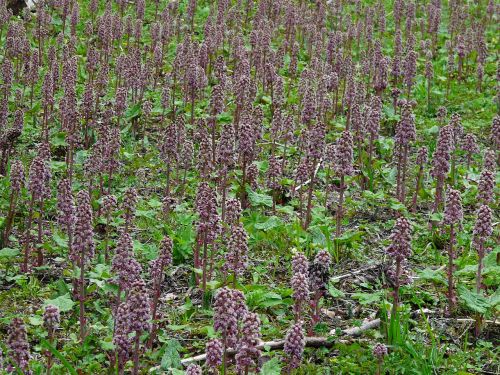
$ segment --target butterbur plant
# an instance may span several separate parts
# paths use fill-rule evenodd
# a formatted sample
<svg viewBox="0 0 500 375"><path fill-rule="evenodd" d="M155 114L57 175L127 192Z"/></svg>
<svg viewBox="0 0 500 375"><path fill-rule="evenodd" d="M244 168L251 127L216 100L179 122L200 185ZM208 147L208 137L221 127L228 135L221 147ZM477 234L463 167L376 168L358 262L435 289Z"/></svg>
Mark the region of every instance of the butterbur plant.
<svg viewBox="0 0 500 375"><path fill-rule="evenodd" d="M436 149L433 155L431 175L433 176L436 182L436 188L434 206L434 212L438 211L442 201L445 179L450 169L451 152L453 149L453 129L448 125L440 129Z"/></svg>
<svg viewBox="0 0 500 375"><path fill-rule="evenodd" d="M207 281L209 281L209 258L211 265L215 256L209 256L209 246L214 244L220 232L220 219L217 210L217 204L215 192L207 183L200 184L196 198L196 209L199 215L196 243L194 253L194 266L198 269L202 266L202 289L205 293ZM200 252L201 248L203 252L200 260ZM214 254L215 249L211 248L212 254Z"/></svg>
<svg viewBox="0 0 500 375"><path fill-rule="evenodd" d="M58 186L57 199L58 217L58 221L62 228L66 233L68 237L68 245L69 253L72 252L71 248L73 240L74 225L76 218L75 211L76 211L70 180L68 179L62 179Z"/></svg>
<svg viewBox="0 0 500 375"><path fill-rule="evenodd" d="M23 164L18 159L12 163L10 173L10 187L11 191L10 195L9 208L6 219L5 224L5 228L2 234L2 240L0 244L2 248L4 247L8 247L9 238L12 228L16 211L16 207L18 198L21 192L21 189L24 184L25 177Z"/></svg>
<svg viewBox="0 0 500 375"><path fill-rule="evenodd" d="M26 329L21 318L15 317L10 324L6 343L9 350L8 354L13 363L9 364L7 368L7 372L14 372L16 368L27 374L31 374L29 367L29 361L31 357L29 344L28 341Z"/></svg>
<svg viewBox="0 0 500 375"><path fill-rule="evenodd" d="M116 274L116 283L118 284L117 301L116 306L118 307L121 302L122 291L129 291L133 282L139 278L142 268L133 255L133 244L132 237L128 233L123 231L120 235L117 242L114 256L112 260L111 271Z"/></svg>
<svg viewBox="0 0 500 375"><path fill-rule="evenodd" d="M410 145L410 143L414 141L416 137L415 118L412 112L412 107L410 103L403 104L401 120L397 125L395 138L397 158L398 159L397 166L397 188L396 197L404 204L406 196L406 175L408 156Z"/></svg>
<svg viewBox="0 0 500 375"><path fill-rule="evenodd" d="M113 212L117 206L117 200L115 196L110 194L102 196L102 208L101 213L104 217L105 221L105 225L104 248L104 257L107 264L109 261L109 240L111 223L111 219Z"/></svg>
<svg viewBox="0 0 500 375"><path fill-rule="evenodd" d="M478 193L477 197L479 202L486 205L493 201L494 194L495 180L495 176L493 172L486 168L484 168L480 176L478 187Z"/></svg>
<svg viewBox="0 0 500 375"><path fill-rule="evenodd" d="M284 352L286 355L286 361L287 365L285 370L287 374L290 374L292 370L298 367L301 363L306 341L303 329L302 322L298 322L291 326L287 333L285 337Z"/></svg>
<svg viewBox="0 0 500 375"><path fill-rule="evenodd" d="M476 137L472 134L469 133L464 136L462 148L467 154L466 159L467 157L467 171L470 167L471 163L474 153L475 154L479 153L479 146L478 148Z"/></svg>
<svg viewBox="0 0 500 375"><path fill-rule="evenodd" d="M255 373L259 373L260 365L261 352L257 347L260 337L260 320L257 313L247 312L242 320L241 327L241 337L238 346L238 352L235 356L237 371L242 374L247 374L251 371Z"/></svg>
<svg viewBox="0 0 500 375"><path fill-rule="evenodd" d="M54 345L55 337L55 333L60 323L60 315L59 308L55 306L51 305L47 305L44 312L43 317L43 322L44 326L47 330L48 334L48 341L53 347ZM48 351L47 356L47 374L50 374L53 360L52 353Z"/></svg>
<svg viewBox="0 0 500 375"><path fill-rule="evenodd" d="M199 365L195 364L190 364L187 368L185 372L185 375L202 375L203 373L202 369Z"/></svg>
<svg viewBox="0 0 500 375"><path fill-rule="evenodd" d="M115 347L115 357L117 372L120 375L124 374L124 367L132 352L132 343L129 337L130 329L130 316L126 302L120 304L116 310L114 322L113 343Z"/></svg>
<svg viewBox="0 0 500 375"><path fill-rule="evenodd" d="M235 287L237 283L237 276L242 275L248 264L248 236L245 229L241 223L237 223L232 226L230 236L228 240L228 251L226 254L226 262L224 266L226 271L233 274L233 287ZM211 268L213 263L213 259L210 260Z"/></svg>
<svg viewBox="0 0 500 375"><path fill-rule="evenodd" d="M485 254L485 243L492 233L492 210L486 205L482 205L477 212L477 217L473 231L473 245L478 253L478 266L476 278L476 293L480 295L482 286L482 279L483 261ZM481 331L482 319L481 315L476 315L475 336L478 337Z"/></svg>
<svg viewBox="0 0 500 375"><path fill-rule="evenodd" d="M382 104L380 98L377 96L372 96L369 107L366 114L365 127L369 137L368 142L369 143L368 150L368 167L370 172L373 173L373 157L375 142L378 139L382 114ZM370 178L370 185L373 189L373 178Z"/></svg>
<svg viewBox="0 0 500 375"><path fill-rule="evenodd" d="M161 293L161 289L165 268L172 264L172 252L173 244L171 239L167 236L160 242L159 257L150 262L150 272L153 285L152 319L153 323L148 345L151 347L154 341L156 332L157 325L156 321L157 317L157 311L158 303Z"/></svg>
<svg viewBox="0 0 500 375"><path fill-rule="evenodd" d="M336 144L334 154L334 170L340 178L340 185L338 189L339 193L339 197L338 206L336 214L336 236L339 237L342 232L342 222L344 207L343 209L344 193L346 189L345 181L345 177L354 174L353 163L353 139L351 133L348 131L344 131Z"/></svg>
<svg viewBox="0 0 500 375"><path fill-rule="evenodd" d="M236 348L238 341L238 325L241 320L246 315L247 311L244 295L239 290L230 289L225 287L218 290L217 295L216 293L213 306L214 312L214 329L221 334L222 338L223 354L222 364L223 366L223 374L226 374L227 368L227 354L228 348Z"/></svg>
<svg viewBox="0 0 500 375"><path fill-rule="evenodd" d="M131 284L130 292L126 302L129 314L130 330L131 332L135 332L133 354L133 369L132 374L137 375L139 372L140 346L140 338L143 333L149 333L151 328L150 322L151 318L150 301L146 285L140 277Z"/></svg>
<svg viewBox="0 0 500 375"><path fill-rule="evenodd" d="M224 350L222 342L218 339L212 339L206 343L206 366L211 369L215 371L222 363L223 354Z"/></svg>
<svg viewBox="0 0 500 375"><path fill-rule="evenodd" d="M317 165L322 157L325 146L325 127L323 123L319 122L310 128L307 137L307 149L306 153L309 164L309 178L306 213L304 219L303 227L307 229L312 219L312 213L311 215L313 193L316 179Z"/></svg>
<svg viewBox="0 0 500 375"><path fill-rule="evenodd" d="M381 375L382 373L382 367L385 355L386 357L388 353L387 347L383 344L377 343L374 347L372 351L373 356L376 358L377 362L377 370L376 375Z"/></svg>
<svg viewBox="0 0 500 375"><path fill-rule="evenodd" d="M456 304L456 299L453 276L455 255L454 246L456 241L455 236L456 236L455 231L458 224L459 226L463 218L463 213L460 192L450 188L447 193L444 215L444 224L449 225L449 242L447 250L448 250L448 265L447 269L448 277L448 313L450 314L454 311Z"/></svg>
<svg viewBox="0 0 500 375"><path fill-rule="evenodd" d="M303 253L297 252L292 259L292 273L291 284L293 291L294 306L293 306L296 323L302 319L302 315L304 308L309 303L309 262Z"/></svg>
<svg viewBox="0 0 500 375"><path fill-rule="evenodd" d="M391 315L395 317L399 307L399 290L401 285L403 270L405 263L411 254L411 226L408 220L404 217L399 217L396 221L392 232L390 238L391 243L386 250L394 263L393 278L394 291L393 292L394 296L393 301L392 311Z"/></svg>
<svg viewBox="0 0 500 375"><path fill-rule="evenodd" d="M73 263L78 266L79 272L79 279L77 284L79 287L79 305L80 339L83 343L86 333L85 306L85 281L84 277L85 273L85 265L89 263L94 256L95 247L93 235L94 236L92 220L93 217L91 203L89 194L85 189L77 193L77 205L75 227L75 231L70 255L69 256Z"/></svg>
<svg viewBox="0 0 500 375"><path fill-rule="evenodd" d="M412 201L411 212L415 212L417 207L417 203L419 192L423 184L424 176L424 167L427 161L428 153L427 147L423 146L418 150L416 161L416 164L418 169L416 179L415 185L415 189Z"/></svg>
<svg viewBox="0 0 500 375"><path fill-rule="evenodd" d="M320 250L315 257L315 259L309 267L309 277L310 289L313 293L313 296L310 301L312 313L311 320L311 329L320 321L320 299L324 296L330 273L330 269L331 257L327 250Z"/></svg>
<svg viewBox="0 0 500 375"><path fill-rule="evenodd" d="M37 205L39 210L38 215L38 234L37 238L38 250L37 263L40 267L43 263L43 254L41 245L43 232L43 228L44 204L45 200L49 198L51 193L49 184L51 175L47 159L51 156L47 146L44 144L40 147L38 155L33 160L30 166L29 174L28 189L31 195L31 199L29 204L27 221L25 233L24 244L25 249L24 260L22 268L26 273L28 270L28 265L32 243L31 231L32 227L35 207Z"/></svg>
<svg viewBox="0 0 500 375"><path fill-rule="evenodd" d="M138 196L137 192L134 188L130 188L125 192L123 202L123 210L124 214L123 214L125 222L125 231L128 232L132 225L133 219L135 215L136 206L138 201Z"/></svg>

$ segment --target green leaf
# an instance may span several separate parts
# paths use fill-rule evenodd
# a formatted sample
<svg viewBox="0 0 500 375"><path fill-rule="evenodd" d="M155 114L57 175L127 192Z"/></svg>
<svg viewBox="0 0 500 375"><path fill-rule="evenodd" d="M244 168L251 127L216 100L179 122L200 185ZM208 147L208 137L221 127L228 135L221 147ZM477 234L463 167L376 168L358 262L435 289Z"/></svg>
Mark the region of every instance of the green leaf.
<svg viewBox="0 0 500 375"><path fill-rule="evenodd" d="M433 270L429 268L424 268L426 269L417 272L418 275L421 280L428 280L440 283L445 283L445 278L444 278L442 270Z"/></svg>
<svg viewBox="0 0 500 375"><path fill-rule="evenodd" d="M266 222L260 223L255 224L255 228L260 230L267 231L273 229L273 228L281 226L283 223L279 217L275 216L270 216Z"/></svg>
<svg viewBox="0 0 500 375"><path fill-rule="evenodd" d="M164 353L161 360L161 369L166 370L170 368L174 368L178 369L181 368L181 358L179 352L182 348L181 344L176 339L171 339L165 343L164 348Z"/></svg>
<svg viewBox="0 0 500 375"><path fill-rule="evenodd" d="M486 297L473 291L469 290L466 286L462 285L458 285L458 293L462 301L466 306L472 310L481 314L485 314L491 306L491 304Z"/></svg>
<svg viewBox="0 0 500 375"><path fill-rule="evenodd" d="M248 188L247 191L250 202L252 206L257 206L264 205L262 206L272 207L273 203L272 197L268 195L255 192Z"/></svg>
<svg viewBox="0 0 500 375"><path fill-rule="evenodd" d="M66 294L51 300L45 300L45 301L43 305L45 306L49 305L53 305L59 308L60 312L66 312L72 310L73 306L74 306L75 302L71 300L69 293Z"/></svg>
<svg viewBox="0 0 500 375"><path fill-rule="evenodd" d="M280 375L281 373L281 366L280 361L278 357L275 357L270 360L264 363L264 364L261 369L261 374L264 375Z"/></svg>
<svg viewBox="0 0 500 375"><path fill-rule="evenodd" d="M0 258L15 258L20 253L19 249L3 248L4 249L0 250Z"/></svg>
<svg viewBox="0 0 500 375"><path fill-rule="evenodd" d="M377 292L371 293L354 293L352 296L353 299L358 299L360 304L363 305L367 305L380 302L382 298L383 294L382 290Z"/></svg>
<svg viewBox="0 0 500 375"><path fill-rule="evenodd" d="M277 306L283 303L282 297L279 294L262 289L260 289L251 291L246 295L247 303L250 308L265 308Z"/></svg>
<svg viewBox="0 0 500 375"><path fill-rule="evenodd" d="M41 326L43 323L43 318L40 316L37 315L29 317L29 323L32 325L37 326Z"/></svg>
<svg viewBox="0 0 500 375"><path fill-rule="evenodd" d="M341 298L345 296L344 292L334 287L332 283L331 282L328 284L328 288L327 288L330 295L334 298Z"/></svg>
<svg viewBox="0 0 500 375"><path fill-rule="evenodd" d="M134 118L139 117L142 112L141 106L140 103L137 103L135 104L126 110L125 114L125 118L128 120L130 120Z"/></svg>
<svg viewBox="0 0 500 375"><path fill-rule="evenodd" d="M64 147L68 145L66 141L66 136L64 132L58 132L55 136L51 138L51 144L56 147Z"/></svg>
<svg viewBox="0 0 500 375"><path fill-rule="evenodd" d="M66 238L61 237L58 233L53 233L52 237L57 246L58 246L65 249L68 248L68 239Z"/></svg>
<svg viewBox="0 0 500 375"><path fill-rule="evenodd" d="M158 200L159 199L153 198L146 203L152 208L157 208L162 207L163 203Z"/></svg>

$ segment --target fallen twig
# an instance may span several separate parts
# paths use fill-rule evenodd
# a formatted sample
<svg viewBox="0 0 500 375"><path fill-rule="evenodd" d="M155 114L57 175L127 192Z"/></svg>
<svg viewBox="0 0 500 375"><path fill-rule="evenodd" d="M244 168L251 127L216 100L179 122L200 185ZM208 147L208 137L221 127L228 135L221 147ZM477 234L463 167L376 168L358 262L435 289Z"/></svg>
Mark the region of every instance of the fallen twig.
<svg viewBox="0 0 500 375"><path fill-rule="evenodd" d="M372 269L376 268L382 264L376 263L378 264L373 264L367 267L362 268L354 271L349 272L345 274L339 275L331 278L330 280L334 282L341 280L350 276L365 272Z"/></svg>

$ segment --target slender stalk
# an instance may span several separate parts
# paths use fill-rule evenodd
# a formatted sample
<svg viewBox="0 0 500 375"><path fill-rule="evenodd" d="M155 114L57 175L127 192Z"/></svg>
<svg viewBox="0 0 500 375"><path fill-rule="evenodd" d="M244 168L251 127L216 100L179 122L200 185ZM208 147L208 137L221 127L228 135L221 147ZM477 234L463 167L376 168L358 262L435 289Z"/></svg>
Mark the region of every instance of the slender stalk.
<svg viewBox="0 0 500 375"><path fill-rule="evenodd" d="M30 253L30 242L31 244L30 234L32 222L33 214L34 198L32 197L30 204L28 217L26 230L25 235L25 241L26 241L24 245L25 249L25 253L24 258L23 267L22 267L24 272L28 272L28 265Z"/></svg>
<svg viewBox="0 0 500 375"><path fill-rule="evenodd" d="M8 247L9 238L15 214L15 210L17 198L17 194L16 192L12 192L10 199L9 209L8 214L6 220L5 229L3 235L3 237L1 243L2 248L4 247Z"/></svg>
<svg viewBox="0 0 500 375"><path fill-rule="evenodd" d="M454 225L450 223L450 242L448 248L448 292L449 312L450 314L455 310L456 300L454 288L453 273L454 267L453 262L454 258L453 245L455 240L455 236Z"/></svg>
<svg viewBox="0 0 500 375"><path fill-rule="evenodd" d="M49 351L47 351L47 370L46 374L49 375L51 374L52 360L53 360L52 353ZM49 328L48 335L48 341L52 347L53 345L54 347L54 330L51 328Z"/></svg>
<svg viewBox="0 0 500 375"><path fill-rule="evenodd" d="M140 331L136 331L135 340L135 345L133 359L134 366L133 369L133 375L138 375L139 371L139 358L140 340L140 336L141 332Z"/></svg>
<svg viewBox="0 0 500 375"><path fill-rule="evenodd" d="M80 339L83 343L85 336L85 308L84 304L85 300L85 295L84 272L84 260L85 252L81 250L80 259L80 269L79 288L80 286L79 300L80 312L79 310L80 330Z"/></svg>
<svg viewBox="0 0 500 375"><path fill-rule="evenodd" d="M343 216L343 207L344 193L345 189L344 182L345 176L341 174L340 186L339 195L339 199L338 208L336 214L336 236L338 237L341 235L342 231L341 224Z"/></svg>
<svg viewBox="0 0 500 375"><path fill-rule="evenodd" d="M412 212L415 212L416 210L417 205L418 193L420 189L423 173L423 165L421 165L420 164L419 169L416 179L415 187L415 191L413 197L411 209Z"/></svg>
<svg viewBox="0 0 500 375"><path fill-rule="evenodd" d="M313 167L311 171L309 187L308 192L307 204L305 220L304 221L304 229L307 229L312 219L311 213L312 207L312 198L314 186L314 178L315 172L314 167L315 163L312 164Z"/></svg>
<svg viewBox="0 0 500 375"><path fill-rule="evenodd" d="M396 260L396 273L395 278L394 293L394 297L392 309L391 314L394 318L396 316L399 305L399 296L400 282L401 264L401 260L397 259Z"/></svg>
<svg viewBox="0 0 500 375"><path fill-rule="evenodd" d="M482 239L479 244L478 254L479 256L477 273L476 278L476 293L479 294L481 293L482 277L482 273L484 253L484 242ZM475 337L478 338L481 332L482 318L481 314L477 313L476 315L475 332Z"/></svg>

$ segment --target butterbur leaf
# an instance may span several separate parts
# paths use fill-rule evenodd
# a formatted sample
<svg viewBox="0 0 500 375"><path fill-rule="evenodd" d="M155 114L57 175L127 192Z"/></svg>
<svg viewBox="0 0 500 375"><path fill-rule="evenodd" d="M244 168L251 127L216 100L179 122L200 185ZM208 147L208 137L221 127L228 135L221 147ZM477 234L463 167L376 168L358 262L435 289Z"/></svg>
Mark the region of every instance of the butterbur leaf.
<svg viewBox="0 0 500 375"><path fill-rule="evenodd" d="M15 258L20 252L18 249L4 248L0 250L0 259L4 259Z"/></svg>
<svg viewBox="0 0 500 375"><path fill-rule="evenodd" d="M490 302L487 298L482 295L470 290L464 285L459 285L457 289L459 294L460 298L465 305L472 310L481 314L485 314L491 306Z"/></svg>
<svg viewBox="0 0 500 375"><path fill-rule="evenodd" d="M331 282L328 284L328 288L327 288L330 295L334 298L342 298L345 296L344 292L334 287L332 283Z"/></svg>
<svg viewBox="0 0 500 375"><path fill-rule="evenodd" d="M423 280L429 280L440 283L445 283L445 279L441 270L433 270L429 268L424 268L426 269L417 272L420 279Z"/></svg>
<svg viewBox="0 0 500 375"><path fill-rule="evenodd" d="M276 216L270 216L266 222L260 223L255 224L255 228L260 230L267 231L279 226L283 224L283 222Z"/></svg>
<svg viewBox="0 0 500 375"><path fill-rule="evenodd" d="M181 360L179 352L182 348L181 344L176 339L171 339L165 343L164 348L164 353L161 360L161 369L165 370L173 368L177 369L181 368Z"/></svg>
<svg viewBox="0 0 500 375"><path fill-rule="evenodd" d="M250 202L252 206L263 206L272 207L273 201L271 196L265 194L261 194L253 191L247 187L247 191Z"/></svg>
<svg viewBox="0 0 500 375"><path fill-rule="evenodd" d="M69 293L63 295L51 300L47 300L44 302L44 306L51 305L55 306L59 308L60 312L66 312L72 310L73 307L75 303L71 298L69 294Z"/></svg>
<svg viewBox="0 0 500 375"><path fill-rule="evenodd" d="M278 294L273 292L269 292L265 290L260 289L252 291L246 294L247 305L252 309L255 308L264 308L273 307L279 305L283 303L282 297Z"/></svg>
<svg viewBox="0 0 500 375"><path fill-rule="evenodd" d="M277 375L281 374L281 365L280 361L278 357L275 357L270 360L264 363L264 364L261 369L261 374L264 375Z"/></svg>
<svg viewBox="0 0 500 375"><path fill-rule="evenodd" d="M139 117L142 112L141 106L140 102L135 104L126 110L125 116L127 120L130 120L134 118Z"/></svg>
<svg viewBox="0 0 500 375"><path fill-rule="evenodd" d="M380 302L382 298L384 292L380 291L379 292L369 293L354 293L351 298L358 299L360 304L363 305L367 305Z"/></svg>

